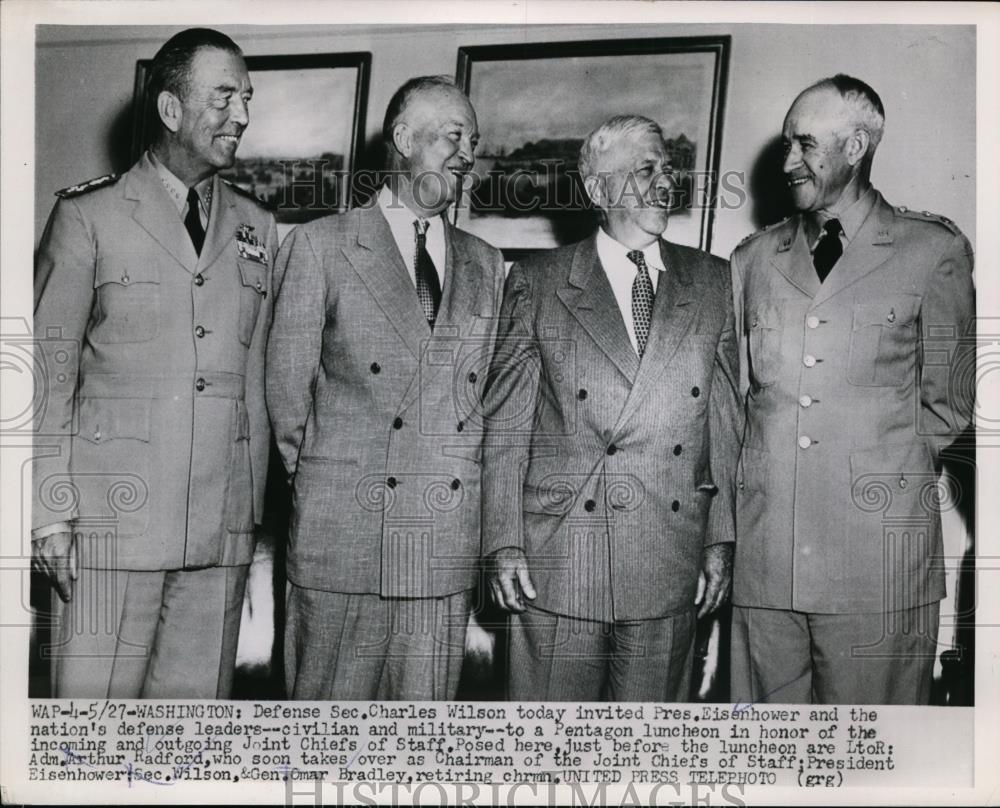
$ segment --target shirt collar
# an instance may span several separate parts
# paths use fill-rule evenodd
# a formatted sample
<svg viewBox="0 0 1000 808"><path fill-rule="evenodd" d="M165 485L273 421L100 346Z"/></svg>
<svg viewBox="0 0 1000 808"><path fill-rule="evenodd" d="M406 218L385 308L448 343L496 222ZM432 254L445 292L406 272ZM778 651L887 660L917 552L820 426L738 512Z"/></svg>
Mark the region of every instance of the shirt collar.
<svg viewBox="0 0 1000 808"><path fill-rule="evenodd" d="M835 217L825 213L818 213L808 219L809 226L807 231L809 236L809 242L814 250L818 241L820 233L826 222L833 218L837 218L840 223L844 237L849 244L855 238L865 220L874 207L876 199L875 191L872 185L868 185L867 189L850 206Z"/></svg>
<svg viewBox="0 0 1000 808"><path fill-rule="evenodd" d="M395 232L407 232L412 239L414 231L413 222L417 219L422 218L412 211L394 195L387 185L383 185L378 193L377 200L390 227ZM440 229L438 223L440 215L424 219L427 223L427 234L429 238L432 231Z"/></svg>
<svg viewBox="0 0 1000 808"><path fill-rule="evenodd" d="M599 227L597 233L597 251L606 255L614 254L619 255L627 261L627 254L633 250L622 244L609 235L603 228ZM659 239L642 250L648 269L664 272L665 268L660 250Z"/></svg>
<svg viewBox="0 0 1000 808"><path fill-rule="evenodd" d="M148 153L150 162L154 167L163 185L179 213L183 212L187 202L188 187L156 157L151 149ZM207 215L211 208L214 175L210 175L199 182L194 186L199 198L203 211Z"/></svg>

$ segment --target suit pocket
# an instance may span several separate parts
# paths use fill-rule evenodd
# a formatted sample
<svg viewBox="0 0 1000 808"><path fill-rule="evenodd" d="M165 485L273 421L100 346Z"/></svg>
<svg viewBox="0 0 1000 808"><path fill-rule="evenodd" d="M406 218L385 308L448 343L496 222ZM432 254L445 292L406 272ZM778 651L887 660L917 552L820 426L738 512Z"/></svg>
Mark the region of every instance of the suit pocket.
<svg viewBox="0 0 1000 808"><path fill-rule="evenodd" d="M125 399L81 398L79 406L79 429L73 440L70 467L79 502L80 522L113 523L116 537L142 536L149 529L150 491L155 490L154 481L150 479L150 432L151 402L147 399Z"/></svg>
<svg viewBox="0 0 1000 808"><path fill-rule="evenodd" d="M899 386L915 380L916 365L915 360L918 335L918 317L921 298L915 295L892 295L874 303L856 303L854 307L847 379L854 386Z"/></svg>
<svg viewBox="0 0 1000 808"><path fill-rule="evenodd" d="M746 321L747 325L750 359L750 373L752 381L758 386L768 386L775 381L780 370L782 330L782 308L780 302L768 301L759 305L749 312Z"/></svg>
<svg viewBox="0 0 1000 808"><path fill-rule="evenodd" d="M265 266L251 261L237 261L240 278L240 304L238 330L238 336L241 343L249 347L251 342L262 300L267 295L267 270Z"/></svg>
<svg viewBox="0 0 1000 808"><path fill-rule="evenodd" d="M253 531L253 480L250 444L250 430L248 413L244 401L235 400L234 424L231 432L230 455L228 467L228 479L225 514L227 531L233 533L247 533Z"/></svg>
<svg viewBox="0 0 1000 808"><path fill-rule="evenodd" d="M89 332L89 337L92 341L105 344L146 342L155 338L159 331L159 316L160 298L158 269L150 263L123 264L116 260L105 259L98 261L95 271L94 284L96 303L96 316Z"/></svg>

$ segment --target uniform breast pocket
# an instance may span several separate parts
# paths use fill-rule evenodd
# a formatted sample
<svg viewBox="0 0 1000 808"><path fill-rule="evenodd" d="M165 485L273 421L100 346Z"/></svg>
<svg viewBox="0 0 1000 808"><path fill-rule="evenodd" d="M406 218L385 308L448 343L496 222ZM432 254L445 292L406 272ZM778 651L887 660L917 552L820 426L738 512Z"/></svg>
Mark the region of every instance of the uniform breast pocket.
<svg viewBox="0 0 1000 808"><path fill-rule="evenodd" d="M854 303L847 379L851 384L859 386L900 386L914 379L916 347L919 334L918 318L921 298L915 295L893 295L876 302Z"/></svg>
<svg viewBox="0 0 1000 808"><path fill-rule="evenodd" d="M101 260L96 267L94 281L96 304L96 316L89 334L91 340L98 343L135 343L149 341L157 336L159 329L159 316L160 298L158 269L152 265L137 262L133 265Z"/></svg>
<svg viewBox="0 0 1000 808"><path fill-rule="evenodd" d="M260 308L263 300L267 294L267 270L266 266L249 261L240 260L238 264L240 280L240 305L238 329L238 335L240 342L246 346L250 345Z"/></svg>
<svg viewBox="0 0 1000 808"><path fill-rule="evenodd" d="M768 386L776 380L779 373L781 360L782 320L783 310L780 302L771 301L759 305L748 312L746 322L749 345L750 372L753 381L759 386Z"/></svg>

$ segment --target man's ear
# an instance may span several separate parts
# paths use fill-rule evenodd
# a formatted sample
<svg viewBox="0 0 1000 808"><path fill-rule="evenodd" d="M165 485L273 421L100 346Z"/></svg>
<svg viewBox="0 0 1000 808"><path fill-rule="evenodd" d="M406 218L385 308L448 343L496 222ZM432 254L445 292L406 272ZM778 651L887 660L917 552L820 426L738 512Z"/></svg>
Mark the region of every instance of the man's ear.
<svg viewBox="0 0 1000 808"><path fill-rule="evenodd" d="M396 152L405 158L409 158L412 151L413 131L407 123L403 122L399 122L393 127L392 134L392 145Z"/></svg>
<svg viewBox="0 0 1000 808"><path fill-rule="evenodd" d="M861 129L857 129L850 135L849 135L845 144L845 152L849 165L853 166L861 162L868 150L870 142L870 138L868 133Z"/></svg>
<svg viewBox="0 0 1000 808"><path fill-rule="evenodd" d="M176 133L179 129L182 117L182 105L179 98L171 92L165 90L160 92L157 98L157 110L160 118L166 128L170 131Z"/></svg>
<svg viewBox="0 0 1000 808"><path fill-rule="evenodd" d="M584 183L584 187L591 201L595 207L600 208L604 207L606 194L604 179L602 177L593 175L585 178Z"/></svg>

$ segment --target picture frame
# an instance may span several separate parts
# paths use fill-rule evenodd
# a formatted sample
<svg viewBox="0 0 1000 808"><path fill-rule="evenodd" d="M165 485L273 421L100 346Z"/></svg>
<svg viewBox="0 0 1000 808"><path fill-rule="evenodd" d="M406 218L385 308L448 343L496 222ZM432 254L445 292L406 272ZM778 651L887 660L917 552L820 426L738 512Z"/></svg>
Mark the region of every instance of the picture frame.
<svg viewBox="0 0 1000 808"><path fill-rule="evenodd" d="M731 39L730 35L512 44L459 47L455 82L467 93L477 111L481 141L467 191L455 209L455 223L502 249L507 260L515 260L527 253L568 244L586 237L596 226L596 220L576 168L580 145L589 131L613 115L640 114L659 123L673 160L676 188L675 205L665 237L677 243L710 250L720 157Z"/></svg>
<svg viewBox="0 0 1000 808"><path fill-rule="evenodd" d="M357 170L365 143L365 123L372 54L361 51L340 53L244 56L255 92L250 108L251 121L241 140L235 165L219 175L257 196L272 209L281 230L352 206L352 177ZM137 61L133 100L132 158L137 160L148 145L155 128L156 105L148 92L151 59Z"/></svg>

